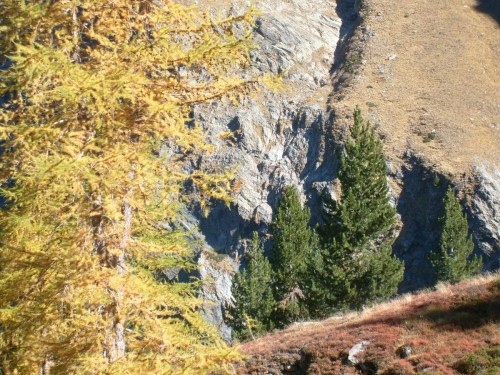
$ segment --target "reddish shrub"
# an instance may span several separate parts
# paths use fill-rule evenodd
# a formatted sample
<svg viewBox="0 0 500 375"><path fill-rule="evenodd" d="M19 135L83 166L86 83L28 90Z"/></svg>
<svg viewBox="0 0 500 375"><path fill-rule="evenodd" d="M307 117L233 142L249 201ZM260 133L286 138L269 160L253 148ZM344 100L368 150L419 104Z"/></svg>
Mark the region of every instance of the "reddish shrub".
<svg viewBox="0 0 500 375"><path fill-rule="evenodd" d="M415 371L412 365L408 361L404 360L399 360L389 364L387 368L382 372L382 374L387 375L411 375L415 374Z"/></svg>
<svg viewBox="0 0 500 375"><path fill-rule="evenodd" d="M424 337L419 337L410 341L410 346L415 348L418 347L422 346L426 347L430 345L431 342L426 338Z"/></svg>

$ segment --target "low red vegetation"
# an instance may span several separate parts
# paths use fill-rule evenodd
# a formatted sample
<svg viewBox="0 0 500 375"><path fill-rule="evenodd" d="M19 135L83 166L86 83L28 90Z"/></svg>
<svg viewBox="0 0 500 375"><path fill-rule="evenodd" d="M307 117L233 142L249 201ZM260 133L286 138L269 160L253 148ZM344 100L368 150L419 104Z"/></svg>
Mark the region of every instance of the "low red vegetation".
<svg viewBox="0 0 500 375"><path fill-rule="evenodd" d="M488 345L500 345L500 332L498 325L500 318L500 277L493 276L488 278L478 279L451 287L441 287L434 291L411 296L404 296L399 300L376 306L360 314L354 313L317 322L296 324L283 331L275 332L243 345L241 351L249 356L245 365L238 372L242 374L369 374L374 373L389 374L413 374L424 370L441 374L454 374L453 365L469 354L476 352ZM370 342L365 352L359 355L360 363L353 367L346 362L349 351L355 344L366 340Z"/></svg>

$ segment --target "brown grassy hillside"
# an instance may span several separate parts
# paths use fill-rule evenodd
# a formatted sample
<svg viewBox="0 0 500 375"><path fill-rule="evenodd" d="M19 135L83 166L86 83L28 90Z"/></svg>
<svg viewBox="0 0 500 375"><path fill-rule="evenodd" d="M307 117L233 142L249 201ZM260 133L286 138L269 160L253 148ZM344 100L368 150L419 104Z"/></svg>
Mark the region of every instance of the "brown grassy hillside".
<svg viewBox="0 0 500 375"><path fill-rule="evenodd" d="M480 278L453 286L441 285L434 291L429 291L414 295L405 295L394 301L379 305L360 313L351 313L322 321L296 324L285 330L273 333L242 345L241 350L249 356L245 366L239 369L239 374L356 374L360 373L403 374L425 373L430 374L497 374L500 370L500 274ZM365 340L369 342L365 352L359 353L357 365L348 364L348 352L353 346Z"/></svg>
<svg viewBox="0 0 500 375"><path fill-rule="evenodd" d="M431 166L442 172L456 175L469 172L472 165L486 163L500 165L500 28L499 20L500 3L490 0L398 0L365 0L366 9L364 23L355 38L354 43L365 39L363 56L352 54L350 64L358 64L358 73L351 81L348 89L332 98L332 105L340 115L349 115L354 105L360 105L371 121L379 126L379 131L384 138L385 151L397 162L409 150L421 157Z"/></svg>

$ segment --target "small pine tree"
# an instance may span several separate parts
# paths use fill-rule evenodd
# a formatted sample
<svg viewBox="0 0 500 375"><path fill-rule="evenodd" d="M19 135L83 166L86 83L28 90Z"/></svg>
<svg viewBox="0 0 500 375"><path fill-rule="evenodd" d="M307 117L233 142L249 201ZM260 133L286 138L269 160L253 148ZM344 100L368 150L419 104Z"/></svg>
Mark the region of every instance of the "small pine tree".
<svg viewBox="0 0 500 375"><path fill-rule="evenodd" d="M287 186L278 205L276 217L271 226L273 242L272 253L272 263L274 275L274 293L277 307L273 315L273 319L277 326L283 326L308 315L304 303L304 287L307 276L307 265L313 252L316 240L313 230L309 227L310 213L309 209L302 207L297 190L291 186Z"/></svg>
<svg viewBox="0 0 500 375"><path fill-rule="evenodd" d="M344 307L360 307L365 303L384 299L396 292L398 283L403 279L403 263L394 257L391 250L392 240L388 235L395 221L395 210L389 203L385 161L382 144L372 127L363 120L360 109L354 110L354 123L351 129L351 139L346 145L345 152L340 156L339 178L342 190L342 202L336 202L331 199L325 199L326 211L323 224L317 228L321 244L322 268L316 272L315 293L320 302L316 301L315 315L325 315Z"/></svg>
<svg viewBox="0 0 500 375"><path fill-rule="evenodd" d="M256 232L254 232L252 241L245 258L246 265L245 269L235 275L233 280L232 291L234 299L234 305L229 308L229 322L233 329L234 337L240 339L253 338L255 334L264 332L272 328L270 318L274 303L271 284L272 278L272 274L270 262L264 255L264 250Z"/></svg>
<svg viewBox="0 0 500 375"><path fill-rule="evenodd" d="M438 281L448 281L452 283L457 283L462 280L473 275L480 273L482 268L482 258L477 256L472 257L474 246L471 236L468 235L468 225L467 218L459 202L451 188L449 188L444 198L444 207L442 215L440 218L441 234L438 251L431 252L430 259L436 271L436 277Z"/></svg>
<svg viewBox="0 0 500 375"><path fill-rule="evenodd" d="M355 245L362 245L381 236L386 235L394 223L396 213L394 208L389 204L386 165L381 141L371 126L363 120L361 112L358 106L354 112L354 124L351 128L351 137L345 148L345 152L340 157L340 163L338 177L341 183L342 195L342 205L330 199L325 200L325 205L327 209L325 224L318 229L323 244L334 240Z"/></svg>

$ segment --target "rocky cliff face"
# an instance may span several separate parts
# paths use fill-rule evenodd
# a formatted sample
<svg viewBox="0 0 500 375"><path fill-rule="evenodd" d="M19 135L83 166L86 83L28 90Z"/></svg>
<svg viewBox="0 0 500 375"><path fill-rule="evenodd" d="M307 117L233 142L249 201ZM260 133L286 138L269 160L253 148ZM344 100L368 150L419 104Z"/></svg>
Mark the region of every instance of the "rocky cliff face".
<svg viewBox="0 0 500 375"><path fill-rule="evenodd" d="M262 1L255 5L264 12L258 19L254 37L260 47L251 54L255 69L262 73L284 74L285 88L283 92L274 93L266 91L259 95L248 97L237 108L221 103L195 108L198 121L208 128L218 148L216 155L203 161L205 168L213 164L228 167L239 165L238 178L244 183L235 201L235 210L239 219L249 222L269 224L272 218L272 211L281 188L294 183L302 192L305 185L307 191L315 182L331 180L334 168L328 155L327 132L328 134L326 103L331 90L330 70L334 62L334 53L339 39L341 20L337 14L335 3L327 0L315 0L306 2L295 0L291 1ZM214 215L223 216L216 209L207 222L201 224L208 241L216 250L223 250L234 244L230 236L221 236L220 230L232 232L226 224L236 224L235 216L230 214L226 223L212 229ZM230 145L216 138L217 134L229 130L236 132L234 144Z"/></svg>
<svg viewBox="0 0 500 375"><path fill-rule="evenodd" d="M239 167L237 177L243 184L231 208L221 205L213 207L208 217L198 216L200 229L208 245L220 253L230 254L235 257L244 250L244 242L240 239L249 238L253 230L264 231L271 220L281 189L288 185L295 185L303 194L304 201L317 209L319 192L332 181L335 173L334 142L332 138L327 101L332 90L331 75L336 47L341 36L342 21L336 10L336 3L326 0L298 1L274 1L266 0L255 4L263 12L256 22L255 39L259 46L252 54L253 68L260 73L283 74L286 87L283 91L275 93L268 91L247 98L237 107L222 103L195 107L196 120L208 129L213 142L217 147L217 152L202 161L202 168L228 168ZM223 305L229 302L230 279L227 270L201 255L200 262L202 276L210 280L202 293L212 303L206 310L208 319L218 325L226 337L229 333L223 322ZM235 138L229 143L218 138L218 134L229 130L235 132ZM233 3L231 10L237 13L244 9L244 5ZM229 285L214 280L227 280Z"/></svg>
<svg viewBox="0 0 500 375"><path fill-rule="evenodd" d="M500 167L492 165L478 164L474 169L476 180L475 190L471 196L470 213L473 225L472 228L476 243L484 256L486 269L491 270L495 270L500 268Z"/></svg>
<svg viewBox="0 0 500 375"><path fill-rule="evenodd" d="M320 209L319 194L326 186L335 195L334 183L336 171L335 151L341 144L346 122L337 121L335 105L328 105L334 95L339 98L338 88L349 79L359 80L344 55L350 42L366 42L371 35L366 27L352 33L359 20L359 3L355 0L311 0L306 2L297 0L270 1L263 0L255 4L263 13L256 22L255 39L260 47L252 53L253 67L261 73L284 73L285 89L277 93L266 91L248 97L237 107L222 103L195 107L195 119L208 130L218 152L200 162L203 169L239 167L237 177L243 184L231 207L215 206L207 218L197 215L199 226L207 245L217 251L237 258L243 251L241 239L248 238L253 230L265 231L272 218L282 188L291 184L296 185L313 214L313 220L317 220ZM436 248L439 235L437 221L443 195L450 181L458 181L456 176L446 176L428 166L423 155L415 156L410 148L403 159L388 153L389 176L393 192L393 199L401 218L402 230L396 242L395 253L406 261L406 275L401 290L408 291L429 285L433 278L427 258L429 251ZM500 173L498 168L477 167L475 191L469 195L471 220L478 249L486 255L486 264L489 269L499 268L500 213ZM203 276L218 281L203 292L205 297L213 302L208 313L216 324L223 326L221 303L230 298L230 277L202 256L200 260ZM232 2L225 10L237 13L244 8L244 3ZM220 139L218 134L229 130L236 133L231 141Z"/></svg>

